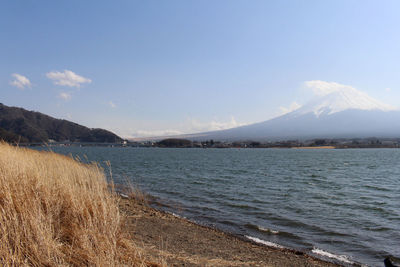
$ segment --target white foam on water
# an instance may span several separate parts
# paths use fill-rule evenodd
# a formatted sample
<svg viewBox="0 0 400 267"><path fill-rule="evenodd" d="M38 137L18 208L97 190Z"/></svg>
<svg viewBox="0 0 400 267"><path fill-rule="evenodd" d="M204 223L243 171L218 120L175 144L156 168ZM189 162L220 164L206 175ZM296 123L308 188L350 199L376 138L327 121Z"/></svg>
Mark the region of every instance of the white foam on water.
<svg viewBox="0 0 400 267"><path fill-rule="evenodd" d="M259 226L256 227L261 231L262 231L274 234L278 234L279 232L280 231L271 230L273 229L266 228Z"/></svg>
<svg viewBox="0 0 400 267"><path fill-rule="evenodd" d="M350 261L347 256L343 255L336 255L318 248L316 248L314 247L312 251L313 253L330 258L332 258L340 261L346 263L350 264L354 264L354 262Z"/></svg>
<svg viewBox="0 0 400 267"><path fill-rule="evenodd" d="M257 243L258 243L271 247L280 248L284 248L284 247L278 244L271 242L263 240L260 239L255 237L249 236L246 235L245 237Z"/></svg>

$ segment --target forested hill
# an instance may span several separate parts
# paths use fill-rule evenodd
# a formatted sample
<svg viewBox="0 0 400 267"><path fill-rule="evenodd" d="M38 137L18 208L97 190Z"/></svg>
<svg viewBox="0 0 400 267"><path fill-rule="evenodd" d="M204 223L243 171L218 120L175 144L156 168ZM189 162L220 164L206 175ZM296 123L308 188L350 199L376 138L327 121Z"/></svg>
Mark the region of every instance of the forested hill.
<svg viewBox="0 0 400 267"><path fill-rule="evenodd" d="M121 142L123 140L120 137L109 131L102 129L91 129L86 127L66 120L56 119L47 115L37 112L25 110L26 109L15 107L10 107L0 103L0 139L11 142L19 142L23 143L30 142L48 142L50 139L59 142L67 141L76 142L88 142L111 143Z"/></svg>

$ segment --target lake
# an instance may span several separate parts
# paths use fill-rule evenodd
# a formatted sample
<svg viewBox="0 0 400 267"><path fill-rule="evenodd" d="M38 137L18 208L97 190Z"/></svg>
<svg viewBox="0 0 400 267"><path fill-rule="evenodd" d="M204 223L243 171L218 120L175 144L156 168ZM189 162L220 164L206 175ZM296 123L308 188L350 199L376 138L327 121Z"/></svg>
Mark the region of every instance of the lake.
<svg viewBox="0 0 400 267"><path fill-rule="evenodd" d="M400 257L400 149L359 149L345 150L331 149L317 150L295 149L193 149L81 147L51 147L54 152L72 155L98 162L111 161L114 182L119 183L130 182L167 205L161 208L204 225L212 226L267 245L288 247L346 263L356 262L373 266L382 266L384 257L391 255Z"/></svg>

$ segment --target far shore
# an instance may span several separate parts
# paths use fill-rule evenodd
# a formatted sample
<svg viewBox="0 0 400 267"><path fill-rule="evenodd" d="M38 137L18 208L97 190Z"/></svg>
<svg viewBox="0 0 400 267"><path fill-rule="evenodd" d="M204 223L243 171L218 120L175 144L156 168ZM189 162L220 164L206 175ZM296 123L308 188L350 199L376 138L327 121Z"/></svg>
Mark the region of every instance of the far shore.
<svg viewBox="0 0 400 267"><path fill-rule="evenodd" d="M306 146L302 147L290 147L293 149L336 149L336 147L334 146Z"/></svg>

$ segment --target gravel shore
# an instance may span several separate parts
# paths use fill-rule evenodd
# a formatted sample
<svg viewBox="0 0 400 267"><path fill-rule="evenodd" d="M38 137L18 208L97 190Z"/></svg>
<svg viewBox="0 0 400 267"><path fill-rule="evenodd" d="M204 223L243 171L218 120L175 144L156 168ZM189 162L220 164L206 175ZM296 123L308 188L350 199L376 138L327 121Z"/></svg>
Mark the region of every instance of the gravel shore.
<svg viewBox="0 0 400 267"><path fill-rule="evenodd" d="M169 266L277 266L281 267L290 266L320 266L333 267L338 265L320 260L305 254L301 252L297 252L292 250L268 247L252 242L218 230L198 225L185 219L157 210L131 199L121 199L120 204L120 211L126 215L127 219L125 226L138 246L142 248L151 261L164 263Z"/></svg>

